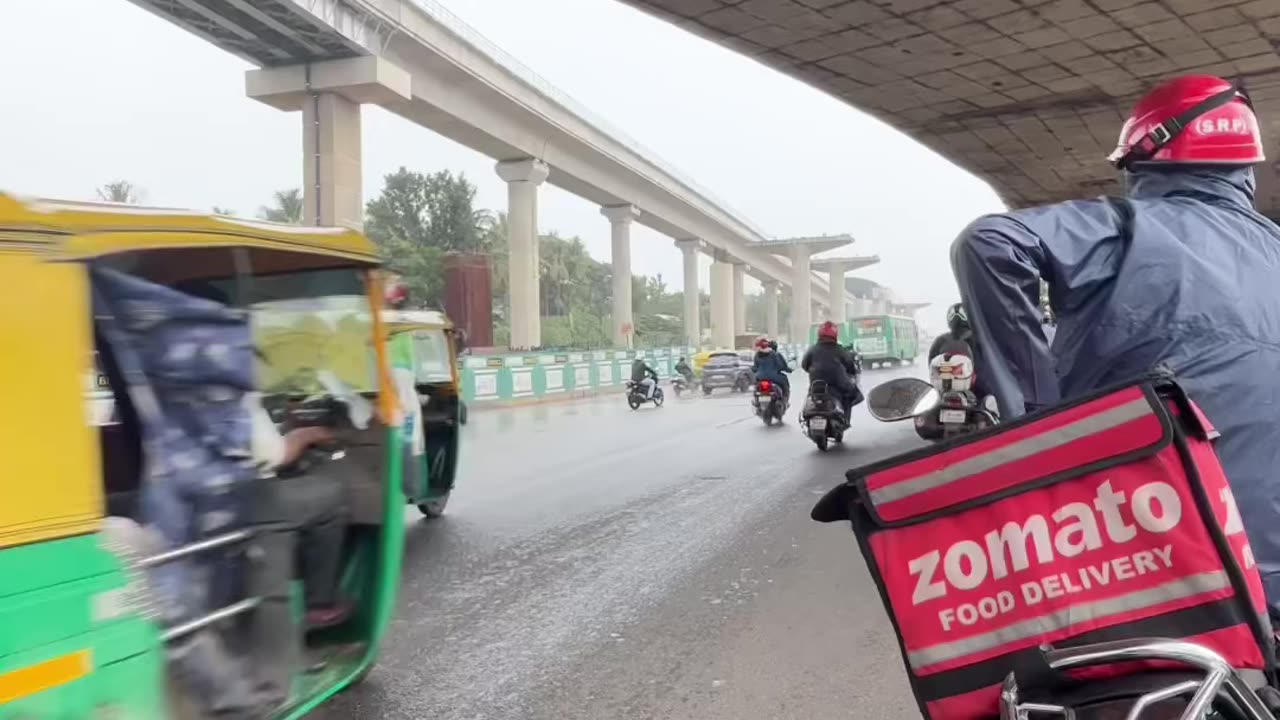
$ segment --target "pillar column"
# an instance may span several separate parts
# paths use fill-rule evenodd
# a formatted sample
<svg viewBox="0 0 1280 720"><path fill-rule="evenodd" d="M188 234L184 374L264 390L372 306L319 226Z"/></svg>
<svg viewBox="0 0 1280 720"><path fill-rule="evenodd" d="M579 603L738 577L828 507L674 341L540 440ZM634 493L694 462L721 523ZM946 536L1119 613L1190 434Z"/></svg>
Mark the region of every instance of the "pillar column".
<svg viewBox="0 0 1280 720"><path fill-rule="evenodd" d="M811 260L808 246L796 245L790 249L792 268L792 295L790 332L792 342L803 342L807 341L811 321L812 285Z"/></svg>
<svg viewBox="0 0 1280 720"><path fill-rule="evenodd" d="M361 106L338 94L325 92L306 99L302 104L303 116L303 150L304 154L303 221L305 225L340 226L362 229L364 213L362 190Z"/></svg>
<svg viewBox="0 0 1280 720"><path fill-rule="evenodd" d="M612 311L613 343L615 347L631 349L634 335L632 295L632 279L630 249L630 231L632 223L639 215L639 210L632 205L602 207L601 212L611 222L612 254Z"/></svg>
<svg viewBox="0 0 1280 720"><path fill-rule="evenodd" d="M713 256L714 260L711 269L711 286L710 290L712 343L718 349L733 349L734 340L733 266L727 254L717 249Z"/></svg>
<svg viewBox="0 0 1280 720"><path fill-rule="evenodd" d="M837 324L845 323L847 316L845 297L845 274L848 266L843 263L833 263L828 266L830 277L830 294L829 298L830 312L830 320Z"/></svg>
<svg viewBox="0 0 1280 720"><path fill-rule="evenodd" d="M683 298L684 326L686 341L690 347L697 348L701 345L699 274L698 269L698 254L700 243L697 239L676 240L676 246L681 250L683 257Z"/></svg>
<svg viewBox="0 0 1280 720"><path fill-rule="evenodd" d="M733 266L732 284L734 315L734 332L736 336L747 332L746 325L745 271L746 267L744 263L734 261Z"/></svg>
<svg viewBox="0 0 1280 720"><path fill-rule="evenodd" d="M538 159L527 159L499 162L496 167L497 175L508 183L508 270L509 292L508 312L511 329L510 345L511 349L531 349L541 345L540 328L540 298L537 238L537 188L549 175L549 167Z"/></svg>
<svg viewBox="0 0 1280 720"><path fill-rule="evenodd" d="M764 293L764 298L766 317L766 332L769 337L776 340L779 332L778 321L778 291L779 283L776 281L766 281L763 283Z"/></svg>

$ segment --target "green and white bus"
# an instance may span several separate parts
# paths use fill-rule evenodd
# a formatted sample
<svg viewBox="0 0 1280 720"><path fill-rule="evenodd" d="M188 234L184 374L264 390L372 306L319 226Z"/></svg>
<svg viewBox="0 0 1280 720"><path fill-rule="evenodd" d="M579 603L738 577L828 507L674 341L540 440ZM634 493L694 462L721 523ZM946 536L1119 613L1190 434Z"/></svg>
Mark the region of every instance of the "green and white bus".
<svg viewBox="0 0 1280 720"><path fill-rule="evenodd" d="M872 369L913 362L919 351L919 332L915 321L908 317L884 315L851 318L845 330L852 341L853 347L862 357L865 368Z"/></svg>

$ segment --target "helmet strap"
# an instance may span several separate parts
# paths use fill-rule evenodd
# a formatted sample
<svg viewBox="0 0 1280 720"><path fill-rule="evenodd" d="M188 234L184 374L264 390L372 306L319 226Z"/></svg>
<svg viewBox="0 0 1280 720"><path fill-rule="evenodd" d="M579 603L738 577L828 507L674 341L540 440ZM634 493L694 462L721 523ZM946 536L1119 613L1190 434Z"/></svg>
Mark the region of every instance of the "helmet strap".
<svg viewBox="0 0 1280 720"><path fill-rule="evenodd" d="M1240 94L1237 84L1232 84L1229 88L1204 100L1176 116L1156 125L1143 137L1131 146L1126 153L1115 162L1117 169L1130 170L1133 163L1150 160L1164 147L1178 137L1183 130L1201 116L1213 110L1228 104Z"/></svg>

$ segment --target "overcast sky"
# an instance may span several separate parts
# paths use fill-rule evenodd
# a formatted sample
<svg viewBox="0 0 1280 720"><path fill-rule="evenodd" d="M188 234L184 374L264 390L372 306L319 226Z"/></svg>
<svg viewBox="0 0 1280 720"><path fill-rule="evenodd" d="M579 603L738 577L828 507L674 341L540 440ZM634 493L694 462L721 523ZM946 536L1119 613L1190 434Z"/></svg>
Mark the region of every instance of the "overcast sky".
<svg viewBox="0 0 1280 720"><path fill-rule="evenodd" d="M946 259L950 241L973 218L1002 208L995 194L983 183L885 125L791 78L611 0L443 0L457 15L568 94L651 149L776 237L845 232L857 237L854 254L879 253L883 263L860 273L894 287L903 298L937 303L920 318L937 329L943 305L958 298ZM91 198L97 185L123 177L144 188L146 203L201 208L219 205L252 216L276 189L301 186L301 116L275 110L244 97L243 74L249 65L124 0L4 0L6 22L0 25L0 66L5 68L0 114L0 187L27 194L65 198ZM364 110L364 193L375 197L384 175L402 165L420 171L461 170L477 185L479 205L504 210L506 193L489 159L373 106ZM540 230L581 236L594 257L609 259L609 227L596 205L546 185L540 196ZM680 256L669 238L639 226L633 236L633 270L681 283Z"/></svg>

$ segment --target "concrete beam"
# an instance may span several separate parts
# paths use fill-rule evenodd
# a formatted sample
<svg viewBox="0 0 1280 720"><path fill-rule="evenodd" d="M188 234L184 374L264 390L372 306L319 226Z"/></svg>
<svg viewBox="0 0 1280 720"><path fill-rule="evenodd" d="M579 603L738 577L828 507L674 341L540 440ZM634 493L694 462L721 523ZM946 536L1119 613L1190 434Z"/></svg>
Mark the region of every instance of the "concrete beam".
<svg viewBox="0 0 1280 720"><path fill-rule="evenodd" d="M746 311L745 278L746 267L744 263L737 262L733 263L733 275L734 331L735 335L746 333Z"/></svg>
<svg viewBox="0 0 1280 720"><path fill-rule="evenodd" d="M766 313L766 334L773 339L777 338L779 330L778 305L778 293L779 283L776 281L765 281L763 284Z"/></svg>
<svg viewBox="0 0 1280 720"><path fill-rule="evenodd" d="M698 268L698 254L702 243L696 239L681 239L675 243L682 253L683 268L683 298L684 326L686 341L691 347L698 348L701 344L699 275Z"/></svg>
<svg viewBox="0 0 1280 720"><path fill-rule="evenodd" d="M412 99L412 79L410 73L381 57L363 56L308 64L247 70L245 77L246 94L251 98L284 111L296 111L304 108L314 93L335 93L354 103L388 105Z"/></svg>
<svg viewBox="0 0 1280 720"><path fill-rule="evenodd" d="M711 337L713 346L719 349L734 348L733 266L727 253L718 251L713 254L713 263L711 269L710 301L711 305Z"/></svg>
<svg viewBox="0 0 1280 720"><path fill-rule="evenodd" d="M508 311L511 332L510 345L512 349L530 349L541 346L540 323L540 284L537 227L537 187L547 179L549 170L546 164L536 159L526 158L496 163L496 172L508 185L508 259L509 289Z"/></svg>
<svg viewBox="0 0 1280 720"><path fill-rule="evenodd" d="M632 348L634 333L633 317L630 231L633 221L641 215L639 211L634 205L605 206L600 211L611 222L612 259L612 314L613 342L616 348Z"/></svg>
<svg viewBox="0 0 1280 720"><path fill-rule="evenodd" d="M303 161L303 222L308 225L339 226L362 229L364 216L362 185L362 126L360 105L332 93L322 93L304 107L302 141Z"/></svg>

